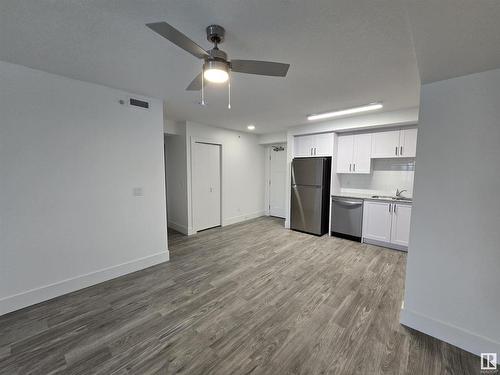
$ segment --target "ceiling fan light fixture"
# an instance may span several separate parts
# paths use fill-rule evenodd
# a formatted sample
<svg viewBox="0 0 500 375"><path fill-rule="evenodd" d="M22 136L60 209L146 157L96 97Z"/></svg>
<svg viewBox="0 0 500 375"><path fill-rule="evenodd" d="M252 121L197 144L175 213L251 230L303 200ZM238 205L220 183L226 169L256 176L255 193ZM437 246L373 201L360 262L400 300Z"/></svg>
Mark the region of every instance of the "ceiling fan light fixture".
<svg viewBox="0 0 500 375"><path fill-rule="evenodd" d="M206 80L210 82L217 83L223 83L227 81L229 77L228 69L228 65L224 62L213 60L208 61L204 64L203 71L204 71L203 75Z"/></svg>

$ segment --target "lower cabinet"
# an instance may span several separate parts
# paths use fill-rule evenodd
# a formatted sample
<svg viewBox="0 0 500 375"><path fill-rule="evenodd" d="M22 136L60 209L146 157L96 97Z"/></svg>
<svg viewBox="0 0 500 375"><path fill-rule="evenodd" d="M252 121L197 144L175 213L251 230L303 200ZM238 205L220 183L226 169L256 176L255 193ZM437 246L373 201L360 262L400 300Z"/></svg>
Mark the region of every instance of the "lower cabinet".
<svg viewBox="0 0 500 375"><path fill-rule="evenodd" d="M409 204L373 201L365 201L363 212L363 242L384 246L401 250L407 250L409 241L411 210L411 205Z"/></svg>

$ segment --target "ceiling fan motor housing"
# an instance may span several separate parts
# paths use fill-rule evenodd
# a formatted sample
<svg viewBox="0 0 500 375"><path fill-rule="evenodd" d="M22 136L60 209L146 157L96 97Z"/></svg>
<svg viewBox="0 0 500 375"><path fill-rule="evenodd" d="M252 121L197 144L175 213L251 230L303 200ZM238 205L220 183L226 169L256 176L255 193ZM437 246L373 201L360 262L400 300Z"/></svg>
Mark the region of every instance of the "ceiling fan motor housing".
<svg viewBox="0 0 500 375"><path fill-rule="evenodd" d="M207 36L207 40L215 44L223 43L225 34L225 30L222 26L218 25L211 25L206 28Z"/></svg>

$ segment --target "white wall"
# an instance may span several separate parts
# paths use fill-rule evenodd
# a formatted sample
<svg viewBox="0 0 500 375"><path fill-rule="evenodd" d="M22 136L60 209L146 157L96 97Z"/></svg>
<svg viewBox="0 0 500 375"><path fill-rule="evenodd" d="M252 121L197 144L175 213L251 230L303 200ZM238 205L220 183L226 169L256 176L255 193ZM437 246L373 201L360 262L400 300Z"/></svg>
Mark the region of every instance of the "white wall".
<svg viewBox="0 0 500 375"><path fill-rule="evenodd" d="M402 323L477 354L481 352L500 352L500 300L499 296L500 270L500 70L485 72L422 86L414 198L406 280L405 307L401 314Z"/></svg>
<svg viewBox="0 0 500 375"><path fill-rule="evenodd" d="M265 145L286 143L287 138L286 133L287 132L283 132L279 133L263 134L259 135L259 144Z"/></svg>
<svg viewBox="0 0 500 375"><path fill-rule="evenodd" d="M127 99L127 93L26 68L21 66L0 62L0 314L1 314L167 260L165 197L163 149L163 131L162 102L151 99L151 111L119 105L119 99ZM133 196L133 188L141 188L144 196Z"/></svg>
<svg viewBox="0 0 500 375"><path fill-rule="evenodd" d="M340 174L340 191L343 193L350 193L388 195L395 195L397 189L408 190L402 194L406 197L412 197L414 180L415 162L414 158L406 159L372 159L372 170L371 174Z"/></svg>
<svg viewBox="0 0 500 375"><path fill-rule="evenodd" d="M188 211L187 202L188 198L187 189L187 156L186 129L185 125L177 128L178 135L167 135L165 138L167 189L168 226L184 234L188 234Z"/></svg>
<svg viewBox="0 0 500 375"><path fill-rule="evenodd" d="M193 233L193 224L191 208L191 174L190 170L191 158L191 143L197 140L210 141L222 144L222 226L264 215L264 192L265 188L264 177L264 164L265 148L259 144L257 135L208 126L187 121L186 128L188 150L187 154L188 176L188 200L189 232Z"/></svg>

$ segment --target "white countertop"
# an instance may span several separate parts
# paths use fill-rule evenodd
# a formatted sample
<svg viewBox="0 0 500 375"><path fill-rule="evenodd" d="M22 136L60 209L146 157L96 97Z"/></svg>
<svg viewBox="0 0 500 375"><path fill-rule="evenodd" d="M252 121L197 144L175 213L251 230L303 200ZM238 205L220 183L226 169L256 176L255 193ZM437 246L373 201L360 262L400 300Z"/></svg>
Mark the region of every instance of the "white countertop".
<svg viewBox="0 0 500 375"><path fill-rule="evenodd" d="M397 202L403 204L412 204L412 198L407 198L406 196L404 200L393 199L389 198L374 198L372 194L352 193L336 193L338 194L333 194L330 196L335 197L349 198L367 200L381 201L385 201L394 203Z"/></svg>

